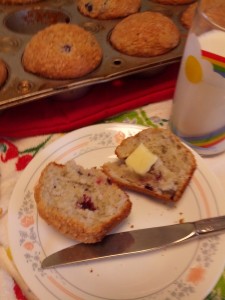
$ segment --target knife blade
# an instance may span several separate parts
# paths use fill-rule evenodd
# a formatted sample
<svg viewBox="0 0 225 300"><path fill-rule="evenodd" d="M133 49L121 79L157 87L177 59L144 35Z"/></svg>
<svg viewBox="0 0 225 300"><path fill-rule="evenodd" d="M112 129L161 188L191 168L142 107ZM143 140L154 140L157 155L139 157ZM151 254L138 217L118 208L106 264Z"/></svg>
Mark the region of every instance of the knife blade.
<svg viewBox="0 0 225 300"><path fill-rule="evenodd" d="M191 240L194 238L207 236L210 234L218 234L225 229L225 216L220 216L218 217L204 219L197 221L158 227L147 228L112 234L108 235L100 242L92 244L88 244L80 243L70 247L61 250L48 256L42 261L41 266L43 269L62 265L106 258L156 250L169 246L175 245L182 242Z"/></svg>

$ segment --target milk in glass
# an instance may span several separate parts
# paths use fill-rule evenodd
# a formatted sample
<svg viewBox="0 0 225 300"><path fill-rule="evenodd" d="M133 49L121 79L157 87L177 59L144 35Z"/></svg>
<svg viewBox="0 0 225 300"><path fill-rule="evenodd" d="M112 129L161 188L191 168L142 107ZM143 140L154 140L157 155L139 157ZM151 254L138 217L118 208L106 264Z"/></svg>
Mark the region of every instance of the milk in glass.
<svg viewBox="0 0 225 300"><path fill-rule="evenodd" d="M199 35L192 31L189 34L183 56L174 97L174 104L171 119L171 129L186 142L194 148L201 154L206 155L216 154L225 150L225 31L216 29L205 32Z"/></svg>

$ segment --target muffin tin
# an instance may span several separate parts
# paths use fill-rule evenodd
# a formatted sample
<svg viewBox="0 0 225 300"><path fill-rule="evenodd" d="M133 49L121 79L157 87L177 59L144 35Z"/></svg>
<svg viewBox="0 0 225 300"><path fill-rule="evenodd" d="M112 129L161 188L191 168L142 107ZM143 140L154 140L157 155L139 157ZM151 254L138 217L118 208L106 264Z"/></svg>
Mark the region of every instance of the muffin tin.
<svg viewBox="0 0 225 300"><path fill-rule="evenodd" d="M180 22L181 14L188 5L162 5L158 4L152 0L142 0L141 11L150 10L160 12L168 16L174 21L181 33L181 40L178 46L174 49L166 54L150 58L131 57L120 53L111 47L109 40L109 36L112 29L121 19L111 20L98 20L89 18L84 16L77 10L76 1L70 0L49 0L29 5L0 5L0 57L7 64L8 72L8 78L4 86L0 88L0 109L2 109L54 95L59 95L78 91L78 95L82 89L86 89L93 84L97 84L133 74L147 71L153 74L156 70L160 70L164 66L179 61L182 55L187 34L187 31ZM56 22L74 23L90 31L95 35L103 50L103 59L101 65L93 72L81 78L69 80L52 80L43 78L26 72L21 64L21 60L25 46L34 34L40 30Z"/></svg>

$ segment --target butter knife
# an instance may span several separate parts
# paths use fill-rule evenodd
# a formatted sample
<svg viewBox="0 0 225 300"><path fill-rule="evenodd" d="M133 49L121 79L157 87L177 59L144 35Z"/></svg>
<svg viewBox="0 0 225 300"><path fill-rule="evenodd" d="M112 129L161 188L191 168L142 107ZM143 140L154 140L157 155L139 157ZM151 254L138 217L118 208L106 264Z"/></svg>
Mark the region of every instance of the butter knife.
<svg viewBox="0 0 225 300"><path fill-rule="evenodd" d="M106 258L150 251L177 244L182 242L191 240L194 238L207 236L210 234L220 234L225 228L225 216L220 216L218 217L204 219L197 221L165 226L148 228L117 233L108 235L100 242L92 244L88 244L80 243L57 252L50 255L43 260L41 264L41 268L48 268L62 265Z"/></svg>

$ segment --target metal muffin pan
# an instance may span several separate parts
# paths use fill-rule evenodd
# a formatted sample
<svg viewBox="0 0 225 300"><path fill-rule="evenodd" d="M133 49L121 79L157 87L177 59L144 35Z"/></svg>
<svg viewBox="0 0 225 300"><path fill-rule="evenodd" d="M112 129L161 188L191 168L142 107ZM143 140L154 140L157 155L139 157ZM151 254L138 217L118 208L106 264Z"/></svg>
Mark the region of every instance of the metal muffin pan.
<svg viewBox="0 0 225 300"><path fill-rule="evenodd" d="M150 58L145 58L133 57L122 54L114 49L109 42L109 35L113 28L121 19L111 20L98 20L89 18L84 16L77 10L76 1L70 0L48 0L43 2L27 5L0 5L0 58L7 64L8 72L8 78L5 84L0 90L0 110L24 103L44 98L48 96L63 94L73 91L75 96L77 89L84 89L94 84L97 84L133 74L147 71L154 72L169 64L179 61L182 55L187 34L187 31L180 22L180 17L187 5L162 5L158 4L152 0L142 0L141 11L150 10L160 12L168 16L174 21L181 33L181 40L178 46L174 49L166 54ZM25 46L34 34L48 26L57 22L74 23L90 31L95 35L103 50L103 59L101 65L93 72L81 78L69 80L52 80L40 77L29 73L25 71L22 65L21 60Z"/></svg>

